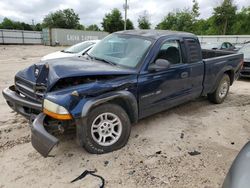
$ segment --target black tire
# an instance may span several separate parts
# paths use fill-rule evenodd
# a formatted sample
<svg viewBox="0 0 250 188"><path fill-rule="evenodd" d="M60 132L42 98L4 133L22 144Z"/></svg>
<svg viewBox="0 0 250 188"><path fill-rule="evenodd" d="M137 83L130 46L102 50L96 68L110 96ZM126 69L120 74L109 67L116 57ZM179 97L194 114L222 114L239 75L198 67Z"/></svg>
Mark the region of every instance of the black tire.
<svg viewBox="0 0 250 188"><path fill-rule="evenodd" d="M88 114L87 123L87 125L82 127L82 131L83 131L81 135L83 135L82 140L82 144L85 149L90 153L97 154L101 154L111 152L119 149L126 145L127 142L129 138L131 130L131 125L130 120L125 110L118 105L109 103L107 103L96 107ZM111 145L107 146L105 146L98 144L94 139L91 130L92 124L99 115L103 114L104 113L111 113L116 115L120 120L122 129L119 138L116 142Z"/></svg>
<svg viewBox="0 0 250 188"><path fill-rule="evenodd" d="M213 103L217 104L221 104L225 99L227 97L230 86L230 79L228 75L229 74L224 74L218 85L216 89L213 93L208 94L208 100ZM226 88L225 92L227 92L223 95L220 94L222 87L225 87Z"/></svg>

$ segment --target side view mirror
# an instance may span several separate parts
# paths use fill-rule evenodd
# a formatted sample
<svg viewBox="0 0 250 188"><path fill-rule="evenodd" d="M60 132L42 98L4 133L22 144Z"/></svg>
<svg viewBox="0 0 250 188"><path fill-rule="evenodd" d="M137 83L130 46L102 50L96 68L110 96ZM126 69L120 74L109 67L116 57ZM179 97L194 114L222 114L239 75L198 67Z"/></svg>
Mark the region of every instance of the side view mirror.
<svg viewBox="0 0 250 188"><path fill-rule="evenodd" d="M155 63L150 64L148 70L151 71L155 71L168 69L170 66L170 62L168 60L162 59L157 59L155 62Z"/></svg>

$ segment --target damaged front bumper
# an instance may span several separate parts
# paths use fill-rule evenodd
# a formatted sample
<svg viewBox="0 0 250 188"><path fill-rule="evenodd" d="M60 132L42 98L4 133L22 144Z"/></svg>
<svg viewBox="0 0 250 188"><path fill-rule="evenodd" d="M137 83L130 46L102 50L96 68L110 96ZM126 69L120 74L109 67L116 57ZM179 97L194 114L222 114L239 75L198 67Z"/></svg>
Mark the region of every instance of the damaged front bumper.
<svg viewBox="0 0 250 188"><path fill-rule="evenodd" d="M32 111L41 112L42 110L42 104L31 101L23 97L22 97L16 92L15 87L14 85L4 89L2 92L3 95L6 100L7 103L13 110L27 118L30 118L32 114Z"/></svg>
<svg viewBox="0 0 250 188"><path fill-rule="evenodd" d="M47 132L44 126L44 120L46 115L42 113L40 113L35 119L31 125L31 141L32 145L43 157L47 157L49 153L53 148L56 145L58 145L59 141L57 138Z"/></svg>

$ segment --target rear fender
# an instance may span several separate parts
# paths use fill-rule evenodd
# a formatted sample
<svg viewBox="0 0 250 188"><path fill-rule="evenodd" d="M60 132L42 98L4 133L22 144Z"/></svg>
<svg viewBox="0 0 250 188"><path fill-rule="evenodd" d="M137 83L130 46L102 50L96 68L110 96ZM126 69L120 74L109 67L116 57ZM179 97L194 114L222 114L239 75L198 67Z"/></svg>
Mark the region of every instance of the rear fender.
<svg viewBox="0 0 250 188"><path fill-rule="evenodd" d="M213 93L215 91L219 84L222 78L225 73L230 71L230 72L232 71L234 75L234 73L233 68L228 66L226 67L219 72L219 74L218 74L214 84L211 90L210 92L209 90L209 93ZM231 86L234 80L234 78L232 78L229 74L230 80Z"/></svg>

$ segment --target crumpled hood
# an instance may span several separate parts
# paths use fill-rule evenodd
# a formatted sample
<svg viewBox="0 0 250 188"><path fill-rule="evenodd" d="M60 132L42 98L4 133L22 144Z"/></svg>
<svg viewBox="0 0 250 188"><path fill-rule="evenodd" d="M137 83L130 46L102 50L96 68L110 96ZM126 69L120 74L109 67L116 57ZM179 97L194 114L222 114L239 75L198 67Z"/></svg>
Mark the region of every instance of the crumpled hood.
<svg viewBox="0 0 250 188"><path fill-rule="evenodd" d="M90 61L83 57L75 57L71 58L65 58L43 61L42 61L27 68L17 73L15 77L20 77L25 80L30 81L37 84L47 85L48 89L52 88L55 83L59 80L64 78L81 77L87 76L104 75L125 75L136 74L136 70L129 69L116 66L110 65L106 63L97 61Z"/></svg>

